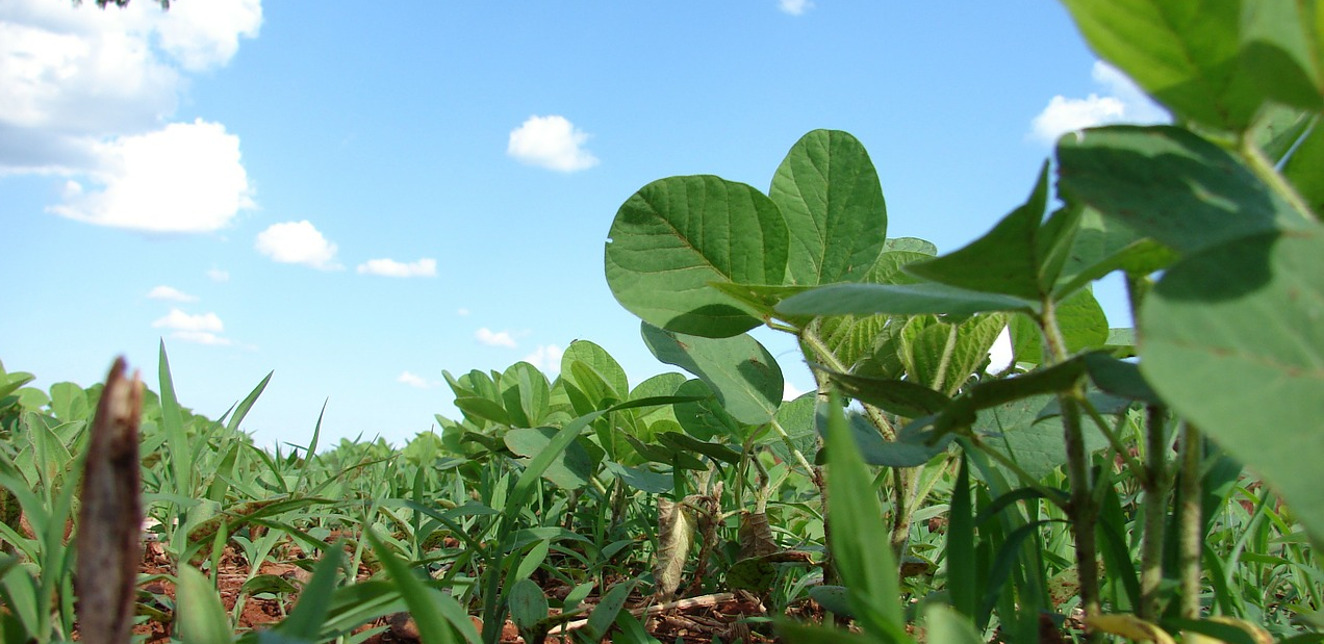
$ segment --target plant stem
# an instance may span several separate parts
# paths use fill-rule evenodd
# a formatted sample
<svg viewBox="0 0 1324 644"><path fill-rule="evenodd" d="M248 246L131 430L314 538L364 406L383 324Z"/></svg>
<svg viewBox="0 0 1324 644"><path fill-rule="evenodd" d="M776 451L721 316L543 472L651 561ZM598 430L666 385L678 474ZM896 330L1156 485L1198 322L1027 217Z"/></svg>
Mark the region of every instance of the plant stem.
<svg viewBox="0 0 1324 644"><path fill-rule="evenodd" d="M1202 552L1203 521L1201 503L1202 489L1200 472L1201 450L1200 430L1188 422L1183 427L1181 450L1181 466L1180 482L1181 502L1178 509L1179 543L1178 561L1180 585L1180 617L1187 619L1197 619L1200 611L1199 599L1202 573L1200 559Z"/></svg>
<svg viewBox="0 0 1324 644"><path fill-rule="evenodd" d="M1278 172L1273 163L1253 141L1253 137L1248 134L1242 136L1239 142L1239 151L1241 156L1247 163L1253 173L1264 183L1307 219L1318 221L1319 215L1314 213L1306 201L1296 189Z"/></svg>
<svg viewBox="0 0 1324 644"><path fill-rule="evenodd" d="M1146 410L1146 460L1147 477L1141 482L1145 492L1143 507L1143 523L1144 527L1141 563L1141 600L1137 615L1142 619L1153 620L1159 616L1159 591L1163 576L1162 567L1164 536L1168 505L1167 500L1171 482L1167 468L1165 425L1166 409L1158 405L1147 405Z"/></svg>
<svg viewBox="0 0 1324 644"><path fill-rule="evenodd" d="M1085 447L1078 400L1084 397L1079 382L1071 390L1059 393L1067 461L1066 467L1070 488L1068 512L1075 538L1076 558L1080 588L1081 606L1087 619L1100 615L1099 577L1096 535L1097 513L1093 499L1088 457ZM1044 297L1040 321L1046 344L1046 354L1054 364L1067 360L1068 354L1066 343L1056 319L1055 303L1051 297ZM1101 634L1092 631L1089 635L1090 641L1101 641Z"/></svg>
<svg viewBox="0 0 1324 644"><path fill-rule="evenodd" d="M816 361L839 373L848 373L848 367L842 363L825 343L811 329L805 329L799 334L800 341L812 351L805 351L814 356ZM886 441L896 440L896 429L879 408L860 402L866 416L874 426L878 429ZM826 379L820 379L816 372L820 393L826 392Z"/></svg>

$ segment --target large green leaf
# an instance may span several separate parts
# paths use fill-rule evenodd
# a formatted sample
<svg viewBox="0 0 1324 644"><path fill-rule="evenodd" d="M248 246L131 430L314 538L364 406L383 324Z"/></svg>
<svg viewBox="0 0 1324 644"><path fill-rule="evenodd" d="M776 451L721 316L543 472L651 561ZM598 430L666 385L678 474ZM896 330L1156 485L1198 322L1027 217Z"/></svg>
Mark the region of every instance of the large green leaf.
<svg viewBox="0 0 1324 644"><path fill-rule="evenodd" d="M1239 60L1240 46L1239 38L1242 2L1237 0L1064 0L1087 42L1103 58L1127 73L1142 88L1181 117L1222 129L1237 131L1248 125L1263 100L1258 85Z"/></svg>
<svg viewBox="0 0 1324 644"><path fill-rule="evenodd" d="M789 235L782 213L768 197L752 187L713 176L684 176L657 180L640 189L622 205L613 221L605 251L605 276L614 295L624 307L651 324L674 332L715 337L735 336L760 324L755 310L709 286L713 282L778 285L786 283Z"/></svg>
<svg viewBox="0 0 1324 644"><path fill-rule="evenodd" d="M1165 126L1150 127L1115 126L1085 131L1080 137L1065 137L1058 142L1059 189L1069 201L1089 206L1177 250L1186 252L1259 232L1304 226L1306 221L1229 153L1185 129Z"/></svg>
<svg viewBox="0 0 1324 644"><path fill-rule="evenodd" d="M868 271L883 248L887 226L886 209L880 182L867 152L856 138L842 131L816 130L805 134L791 149L776 171L768 194L784 215L790 235L788 282L797 285L811 285L858 280Z"/></svg>
<svg viewBox="0 0 1324 644"><path fill-rule="evenodd" d="M657 358L663 362L681 367L697 376L711 387L729 414L740 422L751 425L760 425L769 421L780 404L784 387L784 379L778 363L758 341L747 335L716 339L671 333L644 322L641 329L645 343Z"/></svg>
<svg viewBox="0 0 1324 644"><path fill-rule="evenodd" d="M1314 226L1307 230L1260 235L1213 247L1188 257L1169 269L1141 308L1141 368L1146 380L1179 413L1204 430L1234 456L1277 488L1315 539L1324 539L1324 474L1319 466L1319 455L1324 453L1324 433L1319 426L1324 414L1324 258L1324 227Z"/></svg>
<svg viewBox="0 0 1324 644"><path fill-rule="evenodd" d="M1317 1L1249 1L1243 14L1243 65L1247 72L1259 85L1259 89L1280 102L1316 111L1324 107L1324 49L1324 21Z"/></svg>
<svg viewBox="0 0 1324 644"><path fill-rule="evenodd" d="M1067 462L1063 425L1060 415L1042 419L1045 409L1056 404L1058 398L1053 395L1036 395L1011 401L979 411L977 420L972 429L981 435L986 448L1001 452L1034 478L1039 479ZM1107 441L1098 431L1086 431L1085 436L1086 451L1094 452L1107 446Z"/></svg>
<svg viewBox="0 0 1324 644"><path fill-rule="evenodd" d="M501 376L499 385L505 409L514 425L521 427L531 427L541 424L545 416L550 410L550 386L545 375L534 366L526 362L518 362L508 368Z"/></svg>
<svg viewBox="0 0 1324 644"><path fill-rule="evenodd" d="M1001 313L970 317L959 324L946 322L929 315L912 317L903 328L901 338L901 357L906 367L908 378L912 381L951 395L959 389L989 355L989 351L1007 322L1007 317Z"/></svg>
<svg viewBox="0 0 1324 644"><path fill-rule="evenodd" d="M1075 227L1078 210L1068 209L1060 212L1041 227L1048 200L1048 165L1045 161L1029 200L1005 217L988 233L961 249L937 258L908 264L905 270L922 278L973 291L1008 295L1036 301L1048 293L1063 265Z"/></svg>
<svg viewBox="0 0 1324 644"><path fill-rule="evenodd" d="M565 449L557 453L542 475L562 489L579 489L586 485L593 472L594 463L584 446L576 441L568 444ZM513 453L530 459L548 449L558 430L551 427L512 429L503 436L504 443Z"/></svg>
<svg viewBox="0 0 1324 644"><path fill-rule="evenodd" d="M1177 259L1176 252L1139 233L1117 219L1105 217L1092 208L1082 208L1075 235L1066 261L1053 292L1055 300L1067 298L1094 281L1116 270L1138 275L1147 275L1164 268Z"/></svg>
<svg viewBox="0 0 1324 644"><path fill-rule="evenodd" d="M582 389L595 383L581 383L575 373L575 363L581 364L592 370L601 382L607 384L608 390L603 394L612 396L618 401L626 400L629 392L628 378L623 368L604 348L592 342L583 340L574 340L561 356L561 377L577 385Z"/></svg>

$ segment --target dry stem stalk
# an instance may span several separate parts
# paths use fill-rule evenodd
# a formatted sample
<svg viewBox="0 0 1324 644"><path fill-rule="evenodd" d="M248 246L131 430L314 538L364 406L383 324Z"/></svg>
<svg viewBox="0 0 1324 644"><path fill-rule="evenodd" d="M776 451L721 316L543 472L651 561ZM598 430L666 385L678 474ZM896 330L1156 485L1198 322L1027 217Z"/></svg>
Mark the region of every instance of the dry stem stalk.
<svg viewBox="0 0 1324 644"><path fill-rule="evenodd" d="M81 640L93 644L123 644L130 641L138 563L141 558L140 534L142 519L139 449L139 427L143 394L142 385L136 372L131 381L125 378L126 365L123 358L117 358L109 374L92 425L82 484L81 506L77 539L77 573L78 615Z"/></svg>

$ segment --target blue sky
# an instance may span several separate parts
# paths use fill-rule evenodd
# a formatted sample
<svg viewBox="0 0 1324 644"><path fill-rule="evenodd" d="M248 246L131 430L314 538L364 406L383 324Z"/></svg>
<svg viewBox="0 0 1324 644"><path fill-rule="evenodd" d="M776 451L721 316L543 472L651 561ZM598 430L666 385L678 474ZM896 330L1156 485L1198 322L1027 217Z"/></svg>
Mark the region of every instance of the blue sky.
<svg viewBox="0 0 1324 644"><path fill-rule="evenodd" d="M576 338L600 343L624 365L633 383L670 368L654 360L640 340L638 321L615 302L603 277L603 245L615 211L638 187L671 174L716 174L765 189L786 150L815 127L848 130L868 147L887 196L890 236L919 236L951 251L980 235L1025 198L1056 134L1090 124L1161 119L1116 72L1096 62L1059 4L1039 1L930 3L765 0L583 3L263 3L259 0L175 0L168 13L143 0L123 10L57 0L8 0L0 5L0 209L6 240L0 262L6 286L0 305L0 358L7 369L34 372L41 388L63 379L89 386L123 353L155 390L157 343L164 337L182 403L216 418L274 369L275 377L244 425L262 443L307 442L325 400L324 441L382 436L398 445L434 425L433 413L457 417L441 371L492 370L528 359L554 375L560 351ZM793 387L807 390L811 381L788 337L758 335L778 355ZM1100 293L1115 326L1124 326L1120 296Z"/></svg>

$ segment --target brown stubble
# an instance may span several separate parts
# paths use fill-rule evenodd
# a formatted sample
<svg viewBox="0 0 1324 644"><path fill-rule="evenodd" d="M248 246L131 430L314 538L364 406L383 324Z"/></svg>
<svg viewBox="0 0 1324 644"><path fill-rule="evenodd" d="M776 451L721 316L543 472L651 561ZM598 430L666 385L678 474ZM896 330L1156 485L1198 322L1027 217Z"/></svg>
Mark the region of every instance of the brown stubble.
<svg viewBox="0 0 1324 644"><path fill-rule="evenodd" d="M140 534L142 521L139 429L143 390L137 371L130 380L125 377L126 363L122 357L116 360L108 376L91 430L83 479L77 539L77 575L75 581L78 597L79 639L92 644L123 644L129 642L133 618L137 571L141 556Z"/></svg>

